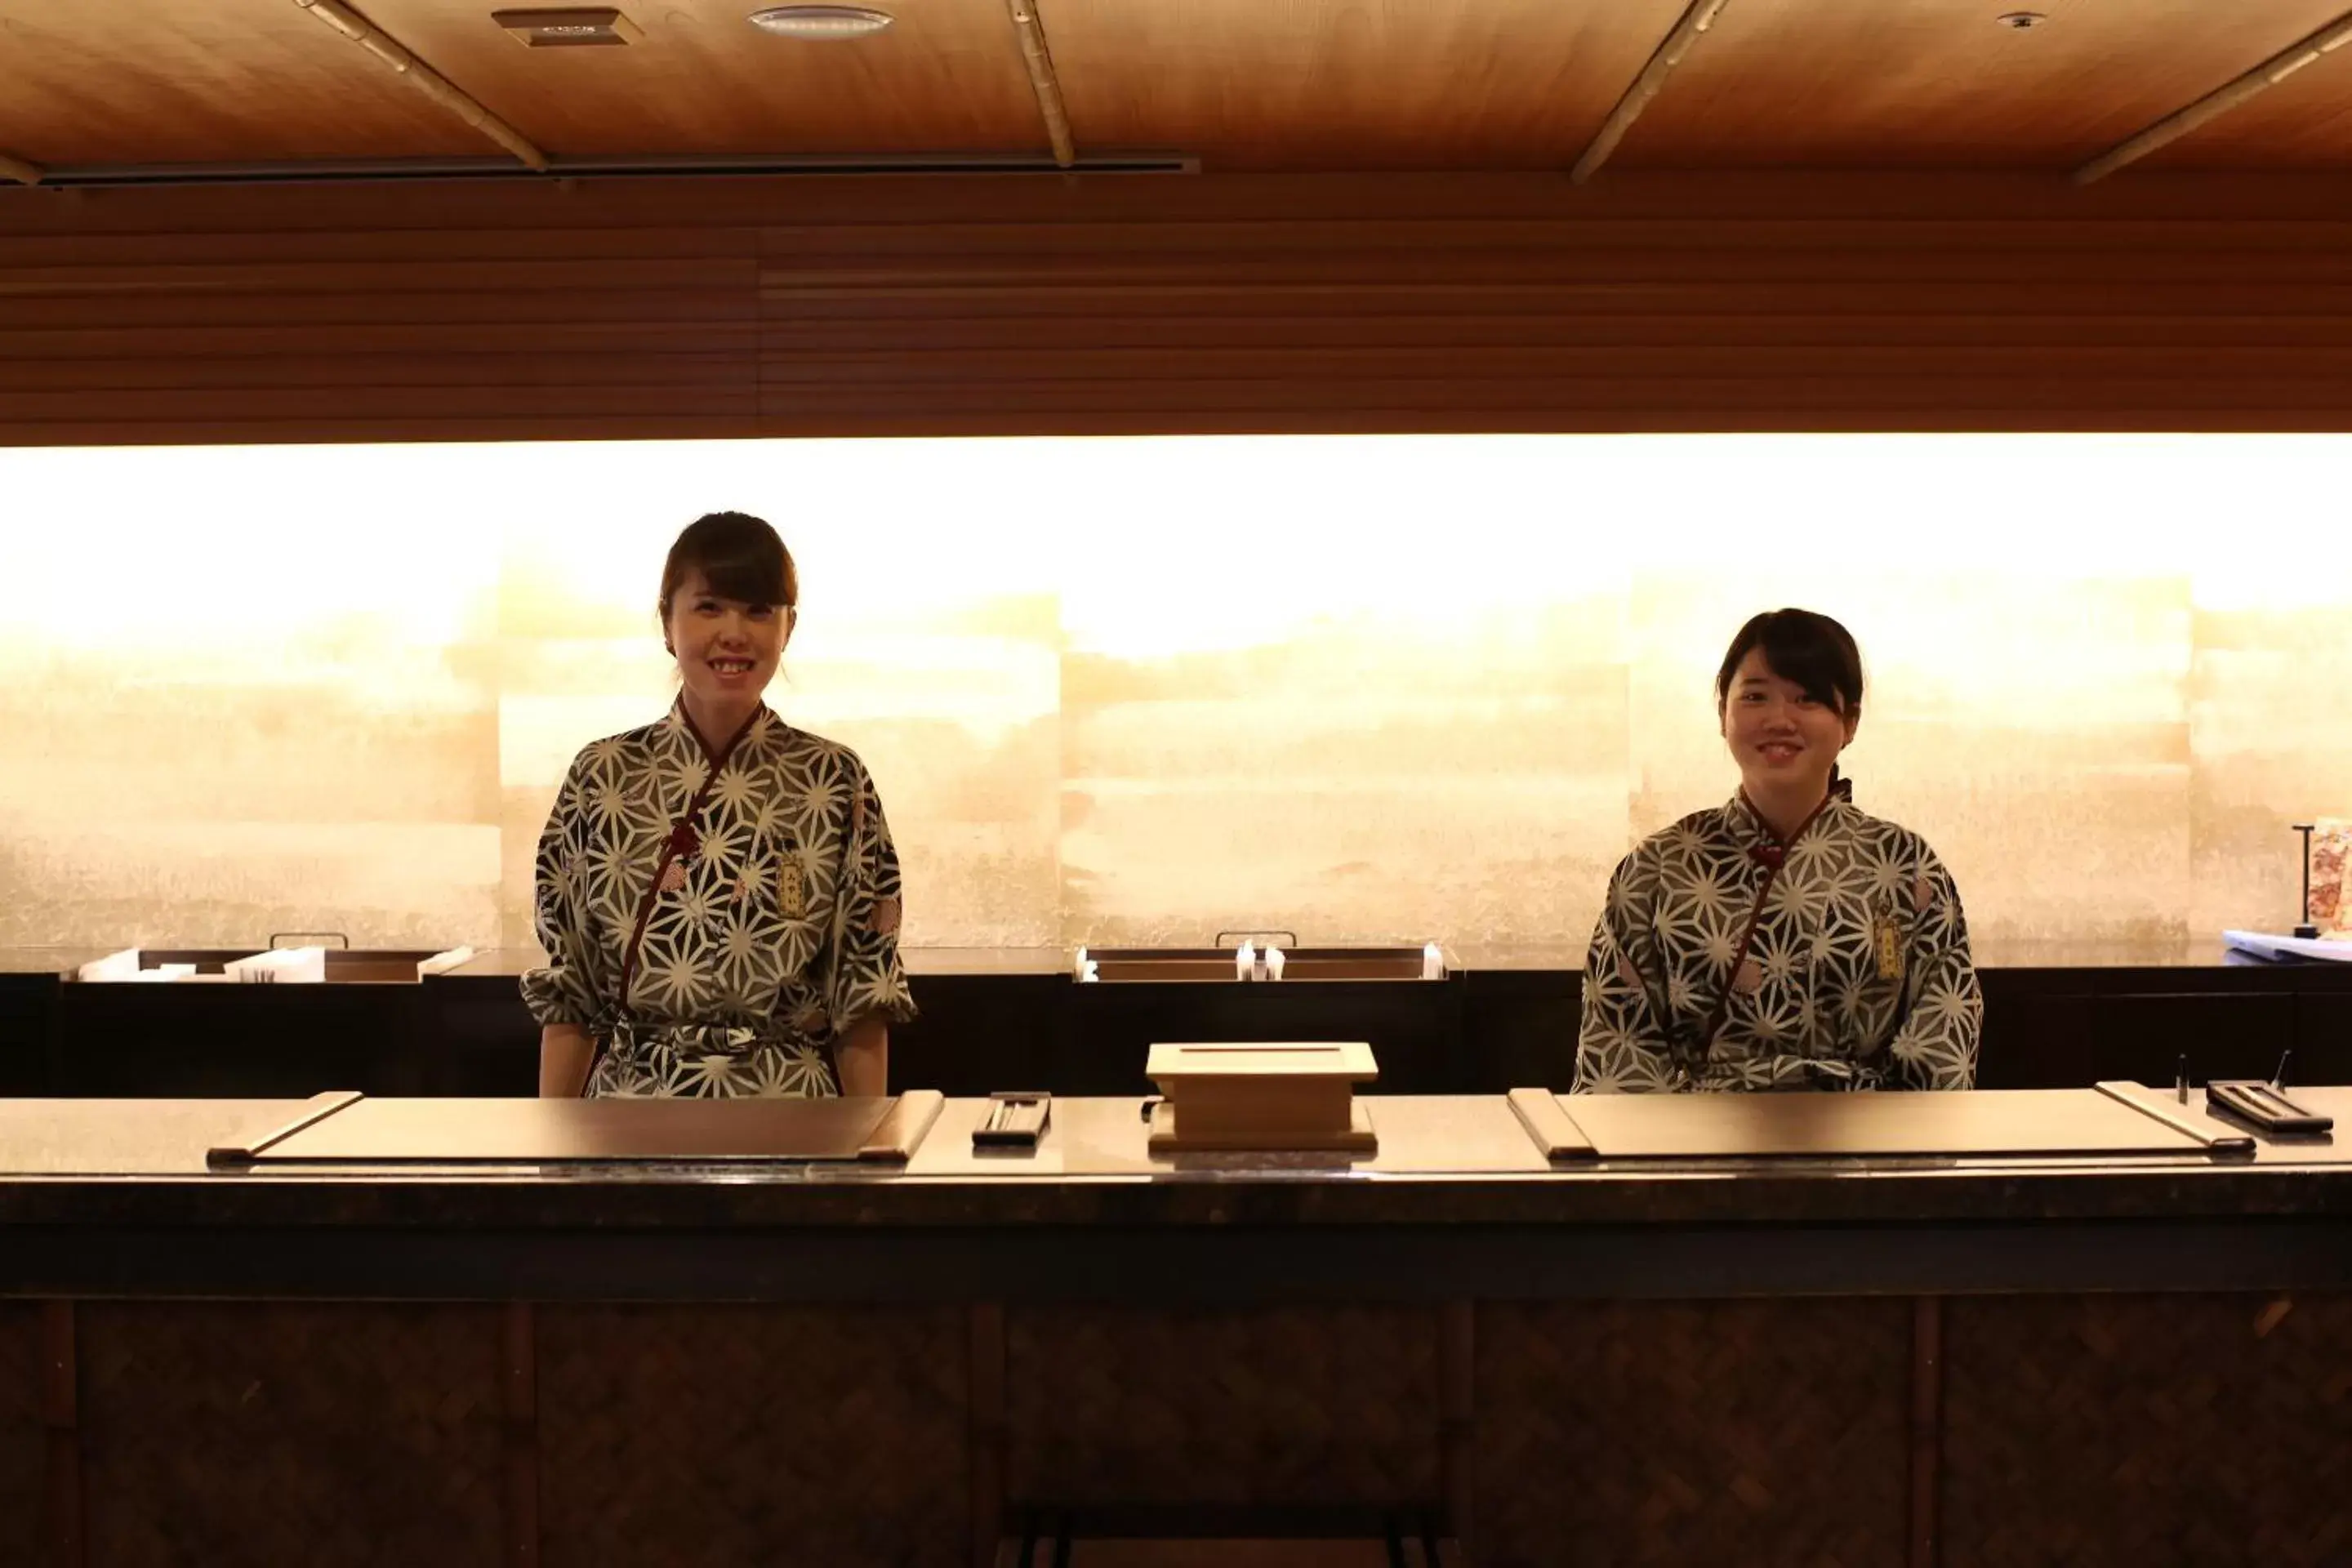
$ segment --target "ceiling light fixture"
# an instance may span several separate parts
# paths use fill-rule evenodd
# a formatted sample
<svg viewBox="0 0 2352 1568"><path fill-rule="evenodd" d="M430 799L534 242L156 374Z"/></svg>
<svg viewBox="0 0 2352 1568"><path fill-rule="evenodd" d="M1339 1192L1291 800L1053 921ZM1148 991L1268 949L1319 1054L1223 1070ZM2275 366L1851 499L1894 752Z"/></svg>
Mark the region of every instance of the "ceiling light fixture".
<svg viewBox="0 0 2352 1568"><path fill-rule="evenodd" d="M2030 30L2042 25L2048 20L2047 14L2027 11L2020 11L2000 15L1996 20L2000 26L2011 30Z"/></svg>
<svg viewBox="0 0 2352 1568"><path fill-rule="evenodd" d="M895 19L890 13L865 6L840 5L788 5L770 7L752 13L748 19L756 26L782 36L812 40L839 40L870 36L888 28Z"/></svg>
<svg viewBox="0 0 2352 1568"><path fill-rule="evenodd" d="M500 10L492 14L493 22L526 47L536 47L624 45L643 37L642 31L616 8L527 9Z"/></svg>

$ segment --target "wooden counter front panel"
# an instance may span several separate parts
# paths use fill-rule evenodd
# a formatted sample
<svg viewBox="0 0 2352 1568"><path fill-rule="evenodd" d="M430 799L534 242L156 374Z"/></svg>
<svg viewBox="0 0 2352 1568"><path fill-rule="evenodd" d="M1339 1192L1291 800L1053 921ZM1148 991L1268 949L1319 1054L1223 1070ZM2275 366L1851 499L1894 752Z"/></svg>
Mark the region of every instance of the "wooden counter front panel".
<svg viewBox="0 0 2352 1568"><path fill-rule="evenodd" d="M1138 1309L1076 1302L971 1315L964 1307L603 1306L535 1308L536 1423L524 1447L501 1425L502 1308L473 1305L81 1302L77 1306L86 1564L244 1564L556 1565L827 1563L959 1566L972 1552L974 1323L1003 1325L1006 1502L1089 1510L1460 1509L1474 1561L1487 1568L1561 1564L1882 1564L1913 1561L1912 1480L1938 1502L1941 1568L2123 1567L2183 1562L2315 1568L2352 1560L2352 1296L1957 1297L1942 1303L1942 1415L1919 1448L1911 1433L1914 1303L1908 1298L1482 1303L1460 1313L1469 1373L1447 1388L1440 1310L1373 1305ZM43 1475L37 1306L0 1302L0 1568L40 1563ZM535 1462L535 1513L517 1514L507 1467L520 1452ZM1440 1455L1450 1405L1467 1463L1450 1485Z"/></svg>
<svg viewBox="0 0 2352 1568"><path fill-rule="evenodd" d="M541 1562L564 1568L622 1568L678 1560L682 1549L699 1568L759 1568L776 1563L955 1568L967 1558L967 1347L961 1310L886 1307L839 1309L698 1305L542 1307L536 1310Z"/></svg>
<svg viewBox="0 0 2352 1568"><path fill-rule="evenodd" d="M0 1521L16 1521L0 1528L0 1568L32 1568L41 1558L46 1437L41 1402L40 1308L29 1303L0 1302Z"/></svg>
<svg viewBox="0 0 2352 1568"><path fill-rule="evenodd" d="M1568 1561L1613 1564L1891 1564L1906 1562L1912 1302L1890 1299L1603 1303L1481 1303L1476 1317L1475 1411L1477 1517L1472 1541L1479 1568L1546 1568Z"/></svg>
<svg viewBox="0 0 2352 1568"><path fill-rule="evenodd" d="M78 1307L86 1558L90 1568L195 1563L224 1568L310 1563L405 1568L500 1568L502 1547L499 1309L485 1306L226 1302L82 1303Z"/></svg>
<svg viewBox="0 0 2352 1568"><path fill-rule="evenodd" d="M1945 1304L1942 1568L2042 1568L2051 1563L2201 1563L2319 1568L2352 1560L2352 1297L2230 1295L1956 1298Z"/></svg>
<svg viewBox="0 0 2352 1568"><path fill-rule="evenodd" d="M1440 1414L1436 1310L1369 1305L1222 1310L1073 1306L1007 1311L1008 1494L1014 1501L1068 1507L1184 1504L1392 1507L1437 1501Z"/></svg>

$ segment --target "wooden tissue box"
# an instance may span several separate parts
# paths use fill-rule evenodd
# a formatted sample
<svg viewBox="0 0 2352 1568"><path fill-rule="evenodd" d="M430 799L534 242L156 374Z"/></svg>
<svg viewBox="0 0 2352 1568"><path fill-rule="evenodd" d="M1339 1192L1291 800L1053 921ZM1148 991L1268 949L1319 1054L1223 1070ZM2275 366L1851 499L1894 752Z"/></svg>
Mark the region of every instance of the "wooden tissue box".
<svg viewBox="0 0 2352 1568"><path fill-rule="evenodd" d="M1378 1142L1367 1113L1353 1101L1353 1085L1376 1080L1379 1071L1368 1042L1220 1042L1152 1045L1146 1069L1164 1098L1153 1110L1149 1146L1152 1154L1210 1151L1269 1150L1373 1152Z"/></svg>

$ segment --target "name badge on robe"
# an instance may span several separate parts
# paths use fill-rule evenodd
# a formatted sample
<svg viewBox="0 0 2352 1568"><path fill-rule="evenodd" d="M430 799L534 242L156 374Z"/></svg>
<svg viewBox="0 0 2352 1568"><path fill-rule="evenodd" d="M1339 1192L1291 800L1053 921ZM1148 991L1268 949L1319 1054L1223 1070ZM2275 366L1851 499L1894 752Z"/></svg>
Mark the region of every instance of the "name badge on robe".
<svg viewBox="0 0 2352 1568"><path fill-rule="evenodd" d="M777 882L779 912L786 919L798 919L805 913L806 895L803 871L799 860L788 854L780 859Z"/></svg>
<svg viewBox="0 0 2352 1568"><path fill-rule="evenodd" d="M1873 921L1873 943L1876 959L1878 975L1881 979L1899 981L1903 977L1905 962L1900 929L1890 914L1880 914Z"/></svg>

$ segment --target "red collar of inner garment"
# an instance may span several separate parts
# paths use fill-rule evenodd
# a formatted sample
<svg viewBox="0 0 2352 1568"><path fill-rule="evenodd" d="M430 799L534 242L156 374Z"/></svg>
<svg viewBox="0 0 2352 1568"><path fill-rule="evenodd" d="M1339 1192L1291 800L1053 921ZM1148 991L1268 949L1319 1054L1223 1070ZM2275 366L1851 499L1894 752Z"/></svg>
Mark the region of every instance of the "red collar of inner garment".
<svg viewBox="0 0 2352 1568"><path fill-rule="evenodd" d="M1839 795L1833 784L1831 791L1785 842L1772 836L1772 830L1742 789L1739 798L1767 836L1763 841L1753 844L1747 850L1748 858L1775 873L1784 866L1790 849L1812 826Z"/></svg>

